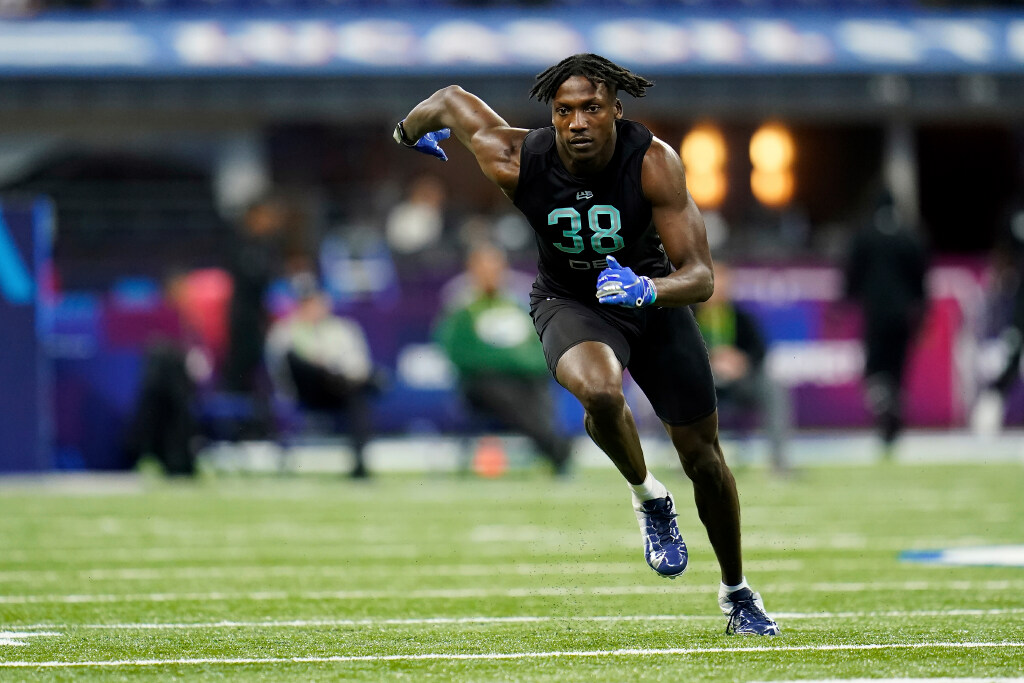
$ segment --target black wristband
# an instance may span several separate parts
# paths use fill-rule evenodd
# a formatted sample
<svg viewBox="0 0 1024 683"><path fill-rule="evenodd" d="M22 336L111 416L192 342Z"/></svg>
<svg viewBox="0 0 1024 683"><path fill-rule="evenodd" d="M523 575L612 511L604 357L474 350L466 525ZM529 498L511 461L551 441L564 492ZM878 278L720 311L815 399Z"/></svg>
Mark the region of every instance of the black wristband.
<svg viewBox="0 0 1024 683"><path fill-rule="evenodd" d="M396 126L393 136L396 141L406 147L415 147L416 141L409 141L405 133L403 122L400 121Z"/></svg>

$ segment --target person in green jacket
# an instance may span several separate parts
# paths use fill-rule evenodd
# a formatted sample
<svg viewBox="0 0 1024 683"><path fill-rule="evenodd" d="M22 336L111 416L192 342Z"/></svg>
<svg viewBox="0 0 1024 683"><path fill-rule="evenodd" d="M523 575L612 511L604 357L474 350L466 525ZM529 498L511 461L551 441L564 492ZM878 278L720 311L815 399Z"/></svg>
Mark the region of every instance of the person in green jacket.
<svg viewBox="0 0 1024 683"><path fill-rule="evenodd" d="M458 372L460 389L469 407L483 415L495 419L507 428L528 436L558 474L565 473L572 449L569 439L559 433L555 424L555 414L546 362L529 313L506 286L511 273L504 251L491 244L479 244L470 249L466 261L466 273L459 278L455 292L436 324L435 337Z"/></svg>
<svg viewBox="0 0 1024 683"><path fill-rule="evenodd" d="M788 389L770 375L766 363L768 347L758 320L734 301L732 289L732 267L721 255L715 257L715 290L707 301L693 306L697 322L707 347L719 404L719 415L726 420L748 413L755 414L767 440L770 463L775 474L786 474L789 468L787 455L792 429L792 401Z"/></svg>

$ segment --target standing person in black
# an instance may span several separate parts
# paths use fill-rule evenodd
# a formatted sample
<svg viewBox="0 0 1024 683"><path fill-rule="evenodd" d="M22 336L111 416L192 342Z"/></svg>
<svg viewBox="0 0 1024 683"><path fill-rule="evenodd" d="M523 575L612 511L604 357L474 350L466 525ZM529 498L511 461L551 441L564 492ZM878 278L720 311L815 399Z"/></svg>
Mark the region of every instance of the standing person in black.
<svg viewBox="0 0 1024 683"><path fill-rule="evenodd" d="M923 317L925 302L926 249L918 236L900 216L891 196L884 192L877 202L868 225L855 235L851 243L845 268L846 296L860 303L864 314L865 378L867 405L873 416L883 445L883 455L890 458L896 440L903 428L902 396L906 359L910 345Z"/></svg>
<svg viewBox="0 0 1024 683"><path fill-rule="evenodd" d="M221 379L224 389L230 392L244 395L252 399L255 413L248 430L257 432L243 436L265 436L270 430L268 383L264 369L264 341L269 324L269 317L264 300L272 279L278 275L281 268L286 208L281 200L269 197L258 200L247 208L231 251L228 268L232 279L233 289L229 309L228 347Z"/></svg>
<svg viewBox="0 0 1024 683"><path fill-rule="evenodd" d="M623 119L618 90L640 98L653 83L599 56L579 53L540 73L530 95L551 106L552 127L531 130L512 128L481 99L454 85L438 91L416 106L396 127L394 137L402 145L446 159L437 142L452 134L474 154L482 170L523 212L535 230L540 258L531 311L551 373L584 405L586 429L627 480L642 533L647 563L660 575L674 579L685 571L688 555L677 525L673 497L647 469L634 421L623 392L622 373L627 367L663 422L694 487L696 503L722 570L719 603L728 618L727 633L776 635L780 629L764 611L760 596L748 587L742 571L739 505L735 482L719 447L715 392L706 348L688 305L708 299L713 289L713 271L703 221L686 188L682 164L674 150L638 123Z"/></svg>
<svg viewBox="0 0 1024 683"><path fill-rule="evenodd" d="M164 332L156 333L147 342L144 353L143 368L135 410L128 438L128 454L133 467L144 456L153 456L161 463L166 474L174 476L194 476L197 445L196 440L201 432L195 414L195 402L198 384L207 378L210 367L210 355L202 340L202 336L189 320L186 303L187 273L175 270L164 280L164 300L176 319L173 333Z"/></svg>

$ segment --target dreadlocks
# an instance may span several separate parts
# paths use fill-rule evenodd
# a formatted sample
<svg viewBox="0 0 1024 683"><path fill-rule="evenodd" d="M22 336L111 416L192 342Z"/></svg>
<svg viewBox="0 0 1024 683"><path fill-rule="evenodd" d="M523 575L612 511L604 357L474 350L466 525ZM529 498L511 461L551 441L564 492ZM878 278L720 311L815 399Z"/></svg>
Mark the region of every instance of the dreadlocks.
<svg viewBox="0 0 1024 683"><path fill-rule="evenodd" d="M637 98L645 96L647 88L653 86L653 82L631 72L601 56L590 53L581 53L566 58L536 76L536 81L530 93L530 98L535 98L544 103L549 103L555 96L559 87L572 76L582 76L594 83L604 83L613 95L620 89Z"/></svg>

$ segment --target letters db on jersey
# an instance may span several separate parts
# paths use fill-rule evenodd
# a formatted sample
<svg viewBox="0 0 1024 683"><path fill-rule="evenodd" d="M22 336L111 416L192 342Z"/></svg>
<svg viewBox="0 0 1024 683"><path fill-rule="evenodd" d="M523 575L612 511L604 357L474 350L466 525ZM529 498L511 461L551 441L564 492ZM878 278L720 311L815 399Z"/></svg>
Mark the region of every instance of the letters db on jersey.
<svg viewBox="0 0 1024 683"><path fill-rule="evenodd" d="M622 265L630 267L639 274L657 277L667 275L671 270L652 222L651 205L642 194L641 169L644 156L651 143L652 135L643 125L627 120L618 120L616 149L610 162L601 172L582 178L571 175L558 157L553 127L537 129L528 134L522 146L519 180L514 201L534 229L539 251L539 284L556 294L588 300L593 297L598 273L607 266L606 257L613 254Z"/></svg>

